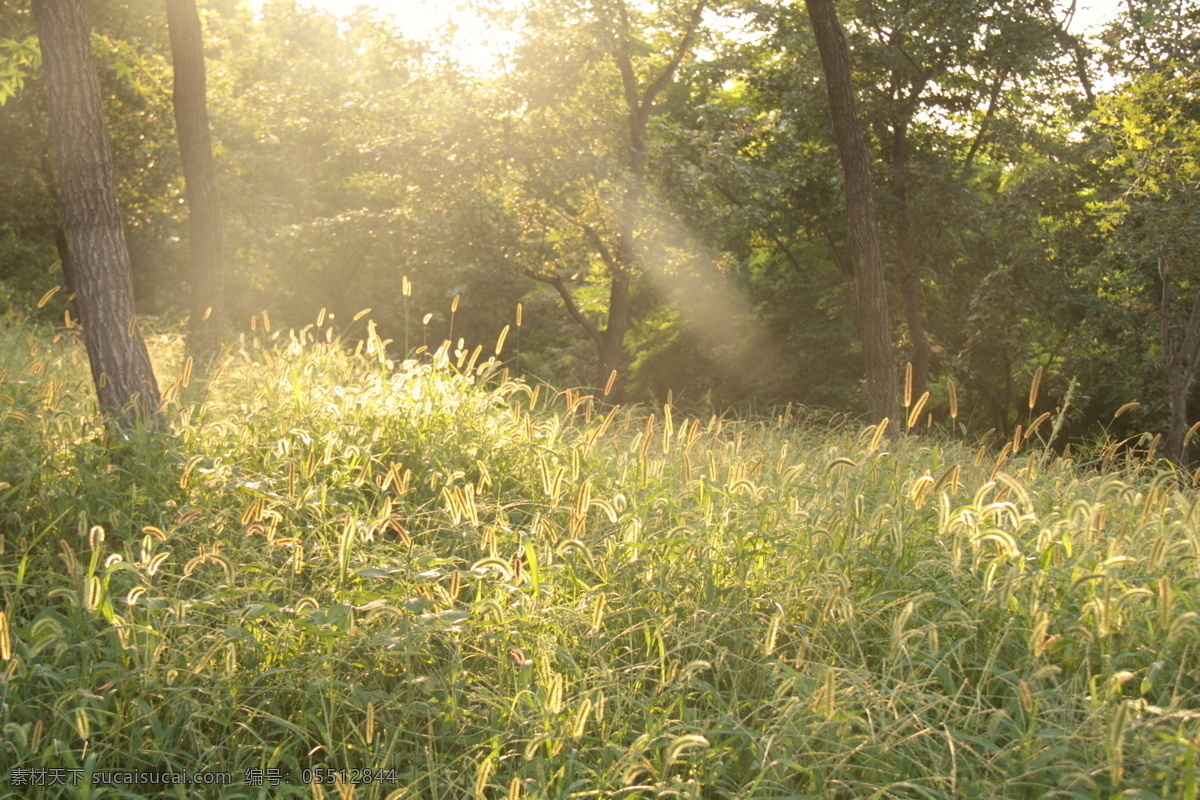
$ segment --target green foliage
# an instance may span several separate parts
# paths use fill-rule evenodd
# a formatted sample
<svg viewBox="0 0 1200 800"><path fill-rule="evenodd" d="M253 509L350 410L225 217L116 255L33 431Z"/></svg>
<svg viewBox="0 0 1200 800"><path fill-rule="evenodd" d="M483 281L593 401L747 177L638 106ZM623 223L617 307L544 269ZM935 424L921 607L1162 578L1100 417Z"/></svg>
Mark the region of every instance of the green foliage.
<svg viewBox="0 0 1200 800"><path fill-rule="evenodd" d="M170 58L165 46L165 16L160 2L133 0L119 4L98 4L91 10L93 50L96 54L119 201L140 305L145 311L164 312L172 307L185 261L180 248L182 178L179 173L171 108ZM61 225L57 199L57 181L51 165L48 126L43 106L40 54L28 3L12 3L0 8L0 30L17 36L8 52L22 65L24 79L8 86L12 90L0 116L0 137L5 142L6 158L0 170L0 281L19 307L32 311L38 298L62 280L52 266L62 256L54 241ZM58 301L44 310L59 316L65 307L65 291Z"/></svg>
<svg viewBox="0 0 1200 800"><path fill-rule="evenodd" d="M489 255L492 240L488 206L495 156L488 136L493 123L489 98L447 64L439 64L426 46L405 39L393 26L364 12L341 21L325 13L287 3L268 3L255 15L242 8L207 15L206 28L220 45L209 64L210 98L231 257L232 313L244 319L267 308L279 321L300 326L325 307L340 324L368 306L397 342L421 342L424 332L420 322L425 313L435 313L436 342L448 331L450 301L457 294L465 300L454 324L458 334L477 339L501 329L526 290ZM406 275L414 291L407 303L401 288Z"/></svg>
<svg viewBox="0 0 1200 800"><path fill-rule="evenodd" d="M0 107L21 92L29 72L40 67L41 56L36 37L26 37L20 40L12 39L0 39Z"/></svg>
<svg viewBox="0 0 1200 800"><path fill-rule="evenodd" d="M1200 679L1195 668L1200 609L1197 497L1186 478L1114 446L1072 459L1055 456L1035 434L995 452L931 438L893 438L790 416L746 421L689 417L670 407L622 409L515 381L482 355L441 349L431 360L391 362L367 318L356 348L327 343L328 325L247 335L205 379L185 366L167 385L169 429L109 441L94 411L78 342L11 326L0 332L0 634L3 763L14 769L231 771L235 782L205 797L312 796L304 769L395 769L396 783L359 784L355 797L629 797L667 793L680 797L1008 797L1193 796L1200 737ZM263 789L243 784L245 770L280 768L284 785ZM74 796L82 790L5 786L0 797ZM150 336L161 364L182 352L177 338ZM162 796L155 788L132 786L88 795Z"/></svg>
<svg viewBox="0 0 1200 800"><path fill-rule="evenodd" d="M600 2L474 3L509 49L503 68L490 73L463 67L445 43L415 41L364 6L342 18L303 3L202 3L211 116L226 225L232 319L269 311L277 323L300 326L323 310L350 337L363 333L349 321L369 307L397 357L451 335L481 341L526 312L518 371L563 385L592 384L596 342L580 318L603 330L610 309L612 276L624 257L630 262L627 396L695 408L765 408L790 402L854 413L863 406L851 266L845 244L840 174L827 125L819 66L802 3L715 3L648 111L642 160L633 157L625 88L613 44L627 42L633 76L642 89L669 64L694 4L678 0L641 4ZM1048 408L1078 379L1081 394L1063 434L1077 442L1127 400L1142 402L1112 428L1114 436L1161 428L1167 407L1155 320L1161 254L1180 310L1195 287L1195 2L1159 0L1134 4L1098 39L1075 33L1050 3L855 0L841 4L862 117L872 150L898 367L917 353L905 303L914 303L930 352L928 389L938 412L945 377L956 380L966 428L1010 432L1027 418L1022 394L1032 372L1042 367ZM141 311L184 314L186 230L170 102L170 68L162 4L156 0L89 4L121 202ZM0 141L0 304L47 320L63 318L68 291L36 303L62 281L55 238L60 226L28 3L0 6ZM564 313L560 289L572 296L578 317Z"/></svg>
<svg viewBox="0 0 1200 800"><path fill-rule="evenodd" d="M1100 207L1108 214L1100 223L1102 230L1111 231L1133 210L1138 201L1153 199L1167 206L1192 206L1196 203L1191 195L1200 176L1200 101L1196 100L1200 82L1200 74L1184 65L1166 64L1162 68L1147 73L1102 100L1095 113L1096 122L1107 135L1114 151L1108 165L1120 192Z"/></svg>
<svg viewBox="0 0 1200 800"><path fill-rule="evenodd" d="M1200 286L1200 273L1196 268L1194 240L1200 221L1200 194L1196 188L1200 169L1200 111L1194 99L1197 82L1195 67L1172 63L1138 77L1100 100L1093 118L1092 134L1097 142L1095 190L1079 194L1087 209L1081 216L1098 232L1091 262L1079 271L1078 283L1106 313L1093 315L1083 330L1107 346L1102 355L1122 366L1092 383L1101 392L1123 385L1126 399L1139 399L1144 403L1134 421L1168 417L1168 374L1163 348L1184 340L1188 324L1188 309Z"/></svg>

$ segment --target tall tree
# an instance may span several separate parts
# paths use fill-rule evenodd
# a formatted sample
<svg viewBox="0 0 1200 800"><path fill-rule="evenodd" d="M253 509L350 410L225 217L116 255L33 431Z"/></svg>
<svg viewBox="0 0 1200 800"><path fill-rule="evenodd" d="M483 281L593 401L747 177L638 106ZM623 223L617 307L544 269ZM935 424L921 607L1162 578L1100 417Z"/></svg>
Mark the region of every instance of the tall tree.
<svg viewBox="0 0 1200 800"><path fill-rule="evenodd" d="M629 326L629 295L631 275L637 260L636 232L646 173L647 125L659 95L671 82L683 59L689 54L707 1L699 0L691 8L669 60L645 78L638 78L633 55L636 45L631 28L629 11L624 0L618 0L607 14L602 13L600 3L596 7L610 54L619 72L629 134L626 158L626 178L618 217L617 248L609 266L611 275L608 322L599 340L598 380L608 381L610 373L625 373L629 367L623 339Z"/></svg>
<svg viewBox="0 0 1200 800"><path fill-rule="evenodd" d="M899 423L898 386L893 357L886 289L878 239L869 154L858 120L851 77L848 49L831 0L805 0L821 58L836 142L843 170L848 232L857 298L857 323L865 361L870 417L874 422L887 418Z"/></svg>
<svg viewBox="0 0 1200 800"><path fill-rule="evenodd" d="M68 245L72 257L77 309L101 410L122 425L154 417L161 397L146 346L136 322L130 265L114 189L112 167L84 0L34 0L33 9L41 47L51 132Z"/></svg>
<svg viewBox="0 0 1200 800"><path fill-rule="evenodd" d="M212 358L219 349L224 311L223 260L224 240L206 100L206 79L201 26L195 0L166 0L174 75L174 111L189 212L192 296L189 347L192 352L203 359Z"/></svg>
<svg viewBox="0 0 1200 800"><path fill-rule="evenodd" d="M1067 105L1068 96L1053 97L1054 92L1069 92L1073 77L1082 83L1085 94L1090 93L1086 44L1063 29L1053 0L983 0L950 4L920 0L889 1L865 0L857 5L857 28L848 43L854 55L861 94L860 117L879 143L889 194L878 210L894 286L899 290L916 390L924 389L930 372L932 349L929 339L939 321L927 307L926 283L954 260L955 211L970 213L972 183L989 166L986 161L1017 141L1025 140L1040 110Z"/></svg>
<svg viewBox="0 0 1200 800"><path fill-rule="evenodd" d="M1195 244L1200 230L1200 101L1200 70L1170 61L1128 83L1121 91L1101 97L1095 117L1110 140L1113 152L1106 169L1111 179L1106 203L1093 204L1103 214L1098 225L1109 234L1103 271L1092 277L1110 302L1138 308L1144 349L1157 352L1162 371L1156 370L1152 396L1165 394L1170 416L1163 451L1178 464L1187 464L1188 399L1200 362L1200 265ZM1145 335L1155 327L1148 313L1157 299L1157 337Z"/></svg>
<svg viewBox="0 0 1200 800"><path fill-rule="evenodd" d="M530 35L522 59L520 114L528 121L509 137L514 142L524 139L523 147L512 149L520 166L521 193L547 230L544 242L517 256L508 255L528 275L553 287L573 318L594 342L597 354L594 387L611 387L611 396L619 395L629 367L626 339L633 321L634 290L642 271L648 231L653 226L647 173L651 120L663 96L695 48L708 0L660 0L651 7L618 0L597 1L586 4L556 3L531 6L528 12ZM607 306L602 325L589 315L580 298L583 293L571 282L580 277L605 286ZM553 158L547 157L547 147L560 148Z"/></svg>

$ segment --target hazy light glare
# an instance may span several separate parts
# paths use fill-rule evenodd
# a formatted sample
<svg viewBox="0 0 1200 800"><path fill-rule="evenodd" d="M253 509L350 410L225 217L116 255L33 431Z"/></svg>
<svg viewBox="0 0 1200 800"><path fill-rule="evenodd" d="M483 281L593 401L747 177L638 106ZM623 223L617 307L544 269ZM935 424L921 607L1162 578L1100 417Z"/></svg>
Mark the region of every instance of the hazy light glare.
<svg viewBox="0 0 1200 800"><path fill-rule="evenodd" d="M378 16L393 19L407 38L437 45L465 67L480 72L491 72L503 55L510 51L515 43L514 35L489 19L484 10L517 10L524 4L523 0L503 0L480 3L464 0L458 2L443 0L301 0L301 5L318 8L338 17L348 17L361 8L373 10Z"/></svg>
<svg viewBox="0 0 1200 800"><path fill-rule="evenodd" d="M1103 26L1114 19L1124 9L1124 0L1077 0L1073 3L1068 0L1059 4L1065 15L1074 4L1074 13L1066 27L1067 31L1074 34L1097 34Z"/></svg>
<svg viewBox="0 0 1200 800"><path fill-rule="evenodd" d="M488 19L487 11L517 11L527 4L525 0L328 0L301 0L301 4L319 8L339 17L349 16L360 8L371 8L381 16L392 18L408 38L439 45L465 67L478 72L491 72L515 46L517 38L513 31ZM1059 0L1057 5L1066 30L1074 34L1098 34L1102 27L1123 11L1125 0ZM736 18L713 13L707 21L728 26L726 33L735 39L755 37L744 29Z"/></svg>

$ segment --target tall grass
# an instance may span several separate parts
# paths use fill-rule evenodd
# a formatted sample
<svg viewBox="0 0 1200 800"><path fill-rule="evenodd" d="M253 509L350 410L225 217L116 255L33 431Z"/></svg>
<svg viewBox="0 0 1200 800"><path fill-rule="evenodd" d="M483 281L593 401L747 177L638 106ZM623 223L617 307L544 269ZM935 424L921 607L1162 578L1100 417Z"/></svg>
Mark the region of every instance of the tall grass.
<svg viewBox="0 0 1200 800"><path fill-rule="evenodd" d="M927 437L884 440L877 432L784 416L749 421L687 418L671 407L621 409L513 380L476 351L441 349L431 360L391 363L374 328L352 353L313 328L246 338L210 376L166 375L169 429L110 441L96 419L79 344L8 328L0 336L0 708L5 770L84 769L84 779L69 787L0 786L2 797L719 798L1196 797L1200 723L1200 562L1196 494L1168 468L1116 453L1069 461L1018 437L1000 452ZM91 786L87 776L119 770L233 773L228 786ZM395 770L358 785L305 783L306 770ZM278 786L246 784L247 770L277 770ZM161 336L157 363L169 363L175 344Z"/></svg>

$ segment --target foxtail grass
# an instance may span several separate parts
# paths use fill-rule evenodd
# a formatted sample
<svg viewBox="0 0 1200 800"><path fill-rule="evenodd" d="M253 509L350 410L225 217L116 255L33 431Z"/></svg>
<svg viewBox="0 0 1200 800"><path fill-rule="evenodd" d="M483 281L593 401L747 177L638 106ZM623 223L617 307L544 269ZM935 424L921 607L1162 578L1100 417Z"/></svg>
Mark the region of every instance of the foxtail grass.
<svg viewBox="0 0 1200 800"><path fill-rule="evenodd" d="M1009 440L1000 453L930 436L883 441L884 427L831 426L790 411L776 419L690 418L674 408L623 408L507 378L498 362L465 345L396 360L373 325L355 349L325 340L319 328L280 332L264 317L210 375L178 379L165 410L170 426L112 442L96 415L78 342L10 329L0 333L7 375L0 383L0 764L27 770L231 772L235 784L184 790L212 797L832 797L1194 797L1200 733L1200 541L1196 494L1151 462L1059 456ZM6 784L2 797L76 796L81 790ZM179 356L171 337L150 337L159 364ZM160 787L122 786L120 797L164 796ZM244 782L260 773L280 780L262 789Z"/></svg>

